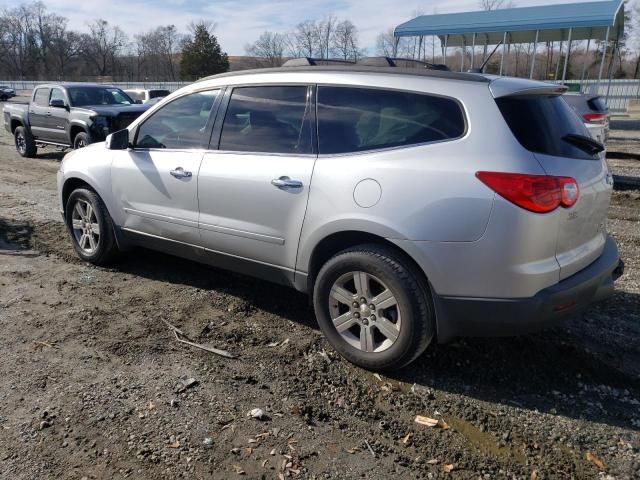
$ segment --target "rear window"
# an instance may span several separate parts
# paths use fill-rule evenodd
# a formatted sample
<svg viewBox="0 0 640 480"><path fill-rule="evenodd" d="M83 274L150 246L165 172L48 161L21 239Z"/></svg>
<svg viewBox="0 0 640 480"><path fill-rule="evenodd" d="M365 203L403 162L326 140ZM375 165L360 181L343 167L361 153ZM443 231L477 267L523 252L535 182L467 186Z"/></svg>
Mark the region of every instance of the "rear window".
<svg viewBox="0 0 640 480"><path fill-rule="evenodd" d="M597 112L601 113L605 113L609 110L604 100L600 97L596 97L588 101L588 104L591 109Z"/></svg>
<svg viewBox="0 0 640 480"><path fill-rule="evenodd" d="M352 87L320 86L318 90L317 112L318 116L319 150L321 154L337 154L413 145L456 139L464 135L466 128L465 119L460 105L453 99L432 95Z"/></svg>
<svg viewBox="0 0 640 480"><path fill-rule="evenodd" d="M36 105L41 106L48 106L49 104L50 89L48 88L39 88L36 92L34 96L34 101Z"/></svg>
<svg viewBox="0 0 640 480"><path fill-rule="evenodd" d="M514 135L523 147L532 152L555 156L590 160L599 157L590 154L564 140L564 136L572 134L590 137L589 133L580 119L560 96L523 96L521 97L506 97L497 99L496 101L501 112Z"/></svg>
<svg viewBox="0 0 640 480"><path fill-rule="evenodd" d="M168 96L171 93L167 90L151 90L150 89L149 94L150 99L156 98L160 98Z"/></svg>

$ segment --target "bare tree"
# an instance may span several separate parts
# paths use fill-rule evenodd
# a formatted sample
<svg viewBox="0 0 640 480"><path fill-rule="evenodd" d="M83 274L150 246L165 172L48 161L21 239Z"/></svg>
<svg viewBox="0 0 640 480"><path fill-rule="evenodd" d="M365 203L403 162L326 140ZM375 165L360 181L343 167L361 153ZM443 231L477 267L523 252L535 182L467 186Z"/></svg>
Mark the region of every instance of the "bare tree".
<svg viewBox="0 0 640 480"><path fill-rule="evenodd" d="M295 43L295 47L301 56L313 57L316 52L320 54L320 50L317 23L311 20L307 20L297 25L292 33L292 37Z"/></svg>
<svg viewBox="0 0 640 480"><path fill-rule="evenodd" d="M318 48L320 58L330 58L330 53L331 45L337 22L337 18L334 14L329 14L322 19L321 21L316 23Z"/></svg>
<svg viewBox="0 0 640 480"><path fill-rule="evenodd" d="M286 48L286 40L284 35L277 33L266 31L253 43L245 46L245 50L248 55L260 58L260 66L273 67L281 66L283 62L284 52Z"/></svg>
<svg viewBox="0 0 640 480"><path fill-rule="evenodd" d="M515 2L508 0L479 0L479 5L482 10L488 11L500 9L511 8L515 6Z"/></svg>
<svg viewBox="0 0 640 480"><path fill-rule="evenodd" d="M82 46L81 35L76 32L67 30L67 19L62 19L56 25L52 32L49 46L49 50L51 58L51 63L57 76L64 79L67 76L70 65L74 59L78 58L81 53Z"/></svg>
<svg viewBox="0 0 640 480"><path fill-rule="evenodd" d="M89 24L89 33L83 35L82 46L83 56L87 63L93 66L95 73L101 76L105 76L115 71L116 58L123 49L127 42L126 34L117 26L112 26L105 20L99 19Z"/></svg>
<svg viewBox="0 0 640 480"><path fill-rule="evenodd" d="M360 55L360 50L358 46L358 34L356 26L350 20L343 20L336 25L334 33L332 37L332 49L336 56L345 60L353 60L357 61Z"/></svg>

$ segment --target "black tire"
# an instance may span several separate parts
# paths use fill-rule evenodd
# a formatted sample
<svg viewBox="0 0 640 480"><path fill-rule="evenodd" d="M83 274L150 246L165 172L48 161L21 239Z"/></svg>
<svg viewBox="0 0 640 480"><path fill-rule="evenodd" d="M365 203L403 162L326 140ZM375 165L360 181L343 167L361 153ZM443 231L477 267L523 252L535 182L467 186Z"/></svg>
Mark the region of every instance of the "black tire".
<svg viewBox="0 0 640 480"><path fill-rule="evenodd" d="M85 132L79 132L74 138L73 143L73 147L75 150L83 148L91 144L92 143L91 138L89 134Z"/></svg>
<svg viewBox="0 0 640 480"><path fill-rule="evenodd" d="M8 100L8 97L4 95L2 96L0 96L0 101L5 102Z"/></svg>
<svg viewBox="0 0 640 480"><path fill-rule="evenodd" d="M17 152L23 157L27 158L31 158L35 157L37 152L37 148L35 142L28 129L22 126L20 126L15 129L14 134L14 141L16 148Z"/></svg>
<svg viewBox="0 0 640 480"><path fill-rule="evenodd" d="M72 243L76 252L81 259L95 265L102 266L113 263L118 257L120 252L117 245L114 232L113 222L104 203L101 199L94 191L87 188L78 188L71 193L66 203L65 210L65 223L70 234ZM95 249L89 251L81 246L80 243L84 230L80 230L74 229L74 216L79 215L73 211L79 202L82 204L91 204L93 216L90 223L94 223L93 219L97 220L99 228L99 235L96 241L94 239Z"/></svg>
<svg viewBox="0 0 640 480"><path fill-rule="evenodd" d="M316 316L321 329L331 345L347 360L368 370L388 371L400 368L409 364L424 352L435 336L435 318L431 296L427 282L419 275L414 266L390 248L377 245L362 245L340 252L327 261L318 274L314 285L313 300ZM339 333L332 321L330 304L332 287L339 279L347 277L350 272L363 272L375 280L380 280L393 295L397 303L397 314L402 319L397 338L386 350L376 352L367 352L352 345ZM374 319L370 326L375 327ZM361 328L354 325L355 330Z"/></svg>

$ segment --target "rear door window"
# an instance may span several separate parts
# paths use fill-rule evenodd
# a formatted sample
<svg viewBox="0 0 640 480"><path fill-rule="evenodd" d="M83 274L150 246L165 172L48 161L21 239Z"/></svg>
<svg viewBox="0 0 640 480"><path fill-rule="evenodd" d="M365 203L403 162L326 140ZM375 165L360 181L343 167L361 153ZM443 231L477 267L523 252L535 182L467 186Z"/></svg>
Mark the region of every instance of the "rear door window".
<svg viewBox="0 0 640 480"><path fill-rule="evenodd" d="M461 106L453 99L439 96L388 90L348 87L320 86L318 90L318 118L319 154L337 154L413 145L450 140L462 137L465 133L466 127L465 119Z"/></svg>
<svg viewBox="0 0 640 480"><path fill-rule="evenodd" d="M39 88L36 92L34 96L34 101L36 105L41 106L49 106L50 89L48 88Z"/></svg>
<svg viewBox="0 0 640 480"><path fill-rule="evenodd" d="M608 108L604 100L600 97L595 97L597 98L590 99L588 103L591 109L597 112L603 113L607 112Z"/></svg>
<svg viewBox="0 0 640 480"><path fill-rule="evenodd" d="M563 139L565 136L573 134L588 137L591 136L581 120L560 96L551 96L537 95L533 96L508 97L498 98L496 101L503 116L514 135L523 147L532 152L555 156L582 159L593 159L599 157L588 153Z"/></svg>
<svg viewBox="0 0 640 480"><path fill-rule="evenodd" d="M220 150L268 153L295 154L309 154L313 153L311 121L312 112L309 101L309 88L305 86L265 86L261 87L245 87L235 88L232 93L224 120L219 146Z"/></svg>

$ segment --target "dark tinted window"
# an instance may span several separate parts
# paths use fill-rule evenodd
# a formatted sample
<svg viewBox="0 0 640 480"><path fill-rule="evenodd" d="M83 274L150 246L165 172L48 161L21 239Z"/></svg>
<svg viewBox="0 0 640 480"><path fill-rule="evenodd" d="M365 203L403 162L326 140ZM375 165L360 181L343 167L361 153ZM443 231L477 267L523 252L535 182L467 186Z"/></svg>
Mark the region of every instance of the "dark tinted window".
<svg viewBox="0 0 640 480"><path fill-rule="evenodd" d="M304 86L268 86L234 88L224 121L220 143L220 150L276 153L305 154L312 153L310 111L307 98L308 88Z"/></svg>
<svg viewBox="0 0 640 480"><path fill-rule="evenodd" d="M36 91L34 98L36 105L43 106L48 106L49 104L50 89L48 88L41 88Z"/></svg>
<svg viewBox="0 0 640 480"><path fill-rule="evenodd" d="M194 93L181 97L166 105L156 112L138 128L136 147L143 148L197 149L208 147L207 125L211 111L219 90Z"/></svg>
<svg viewBox="0 0 640 480"><path fill-rule="evenodd" d="M560 96L525 96L521 97L508 97L497 99L496 101L508 125L519 142L529 151L555 156L585 159L592 159L594 156L564 140L565 136L572 134L590 137L589 133L581 120Z"/></svg>
<svg viewBox="0 0 640 480"><path fill-rule="evenodd" d="M591 99L588 103L590 108L595 111L603 113L607 112L608 110L607 106L604 100L600 97L598 97Z"/></svg>
<svg viewBox="0 0 640 480"><path fill-rule="evenodd" d="M150 90L149 93L149 98L151 99L156 98L160 98L168 96L171 93L167 90Z"/></svg>
<svg viewBox="0 0 640 480"><path fill-rule="evenodd" d="M87 87L83 86L81 87L71 87L67 89L72 105L78 107L86 106L109 105L129 105L133 103L132 99L120 89L111 87L103 87L95 86Z"/></svg>
<svg viewBox="0 0 640 480"><path fill-rule="evenodd" d="M465 121L461 108L457 102L451 99L428 95L385 90L327 86L318 88L318 110L319 150L321 154L330 154L352 152L441 141L461 137L465 131Z"/></svg>

